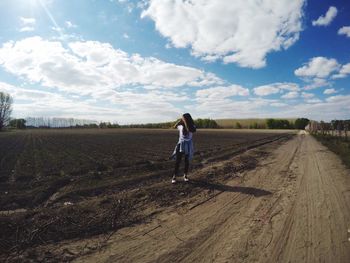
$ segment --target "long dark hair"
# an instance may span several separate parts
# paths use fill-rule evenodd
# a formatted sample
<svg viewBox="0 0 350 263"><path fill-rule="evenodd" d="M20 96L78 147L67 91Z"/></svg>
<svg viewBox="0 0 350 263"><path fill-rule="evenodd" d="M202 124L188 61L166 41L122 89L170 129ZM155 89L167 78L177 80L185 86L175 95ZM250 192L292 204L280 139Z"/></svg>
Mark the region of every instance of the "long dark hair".
<svg viewBox="0 0 350 263"><path fill-rule="evenodd" d="M185 126L186 130L193 133L196 132L196 127L192 118L190 114L188 113L186 113L182 115L183 118L185 122Z"/></svg>

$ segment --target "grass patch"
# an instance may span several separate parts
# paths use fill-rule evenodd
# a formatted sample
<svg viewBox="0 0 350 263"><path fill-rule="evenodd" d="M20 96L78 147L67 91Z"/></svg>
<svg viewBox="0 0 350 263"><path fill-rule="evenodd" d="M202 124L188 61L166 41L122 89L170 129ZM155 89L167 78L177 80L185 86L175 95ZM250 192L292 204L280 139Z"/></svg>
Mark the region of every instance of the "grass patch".
<svg viewBox="0 0 350 263"><path fill-rule="evenodd" d="M328 135L314 135L315 138L332 151L338 155L339 155L345 165L349 168L350 168L350 139L346 140L345 138L341 138L336 136Z"/></svg>

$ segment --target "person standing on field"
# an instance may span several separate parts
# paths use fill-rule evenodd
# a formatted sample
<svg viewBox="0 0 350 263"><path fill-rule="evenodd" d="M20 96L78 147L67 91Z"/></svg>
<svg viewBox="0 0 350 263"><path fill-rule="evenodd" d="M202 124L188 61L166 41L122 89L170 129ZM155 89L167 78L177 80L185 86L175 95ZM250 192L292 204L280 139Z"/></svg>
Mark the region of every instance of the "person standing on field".
<svg viewBox="0 0 350 263"><path fill-rule="evenodd" d="M194 150L192 139L194 131L196 133L196 127L192 118L189 113L184 113L181 118L173 127L179 129L179 140L175 148L173 153L172 158L176 160L174 172L171 183L176 183L176 177L179 171L179 167L183 156L184 156L185 165L183 178L185 182L189 181L188 177L189 163L193 156Z"/></svg>

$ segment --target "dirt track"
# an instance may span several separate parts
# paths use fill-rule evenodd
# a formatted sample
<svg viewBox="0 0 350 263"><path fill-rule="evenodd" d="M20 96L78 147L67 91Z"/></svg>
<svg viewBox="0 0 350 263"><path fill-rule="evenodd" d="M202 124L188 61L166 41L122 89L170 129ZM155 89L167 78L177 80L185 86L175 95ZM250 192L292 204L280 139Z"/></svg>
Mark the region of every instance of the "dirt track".
<svg viewBox="0 0 350 263"><path fill-rule="evenodd" d="M300 134L277 149L254 170L245 172L217 191L217 195L205 202L189 206L170 208L159 214L149 223L122 229L114 234L109 240L106 247L96 252L77 259L81 262L235 262L350 262L350 246L348 230L350 226L350 175L338 158L309 135Z"/></svg>

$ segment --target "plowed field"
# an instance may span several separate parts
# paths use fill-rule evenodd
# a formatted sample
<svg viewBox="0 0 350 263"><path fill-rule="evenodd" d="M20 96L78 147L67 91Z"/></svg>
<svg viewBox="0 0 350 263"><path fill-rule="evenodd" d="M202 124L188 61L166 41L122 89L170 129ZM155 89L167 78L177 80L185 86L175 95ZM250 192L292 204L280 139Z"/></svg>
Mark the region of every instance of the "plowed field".
<svg viewBox="0 0 350 263"><path fill-rule="evenodd" d="M339 158L318 143L310 135L260 131L200 130L195 136L196 154L191 166L190 183L169 184L174 162L168 159L177 141L177 132L170 130L40 130L0 134L1 159L0 182L1 209L0 220L0 258L9 261L42 261L57 262L77 260L83 262L300 262L349 262L349 243L346 238L349 225L349 173L340 162Z"/></svg>

